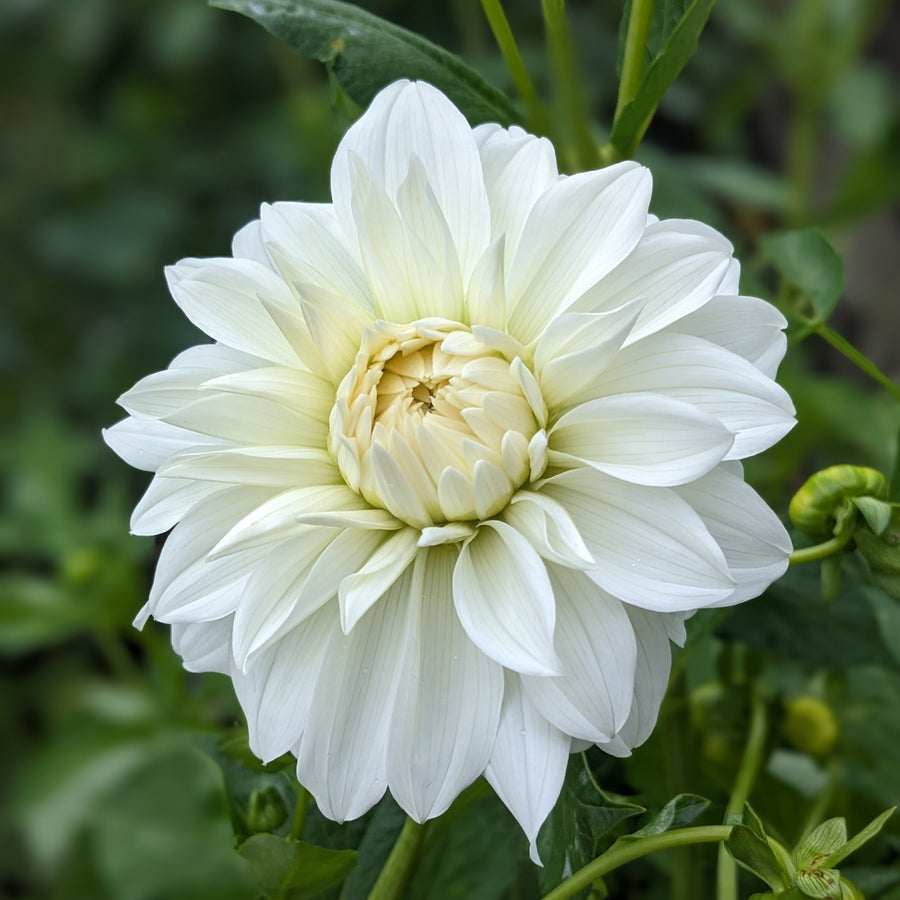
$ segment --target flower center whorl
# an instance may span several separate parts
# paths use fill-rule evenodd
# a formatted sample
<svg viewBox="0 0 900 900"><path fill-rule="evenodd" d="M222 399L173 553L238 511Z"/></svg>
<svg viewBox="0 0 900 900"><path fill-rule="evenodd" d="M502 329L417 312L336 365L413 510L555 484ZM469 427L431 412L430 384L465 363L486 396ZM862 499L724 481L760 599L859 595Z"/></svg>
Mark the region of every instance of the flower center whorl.
<svg viewBox="0 0 900 900"><path fill-rule="evenodd" d="M505 336L479 329L440 319L427 319L404 325L379 321L365 331L355 362L339 386L330 418L329 447L347 484L375 507L383 508L410 525L422 528L449 522L483 520L500 512L523 482L538 476L544 468L546 412L536 380Z"/></svg>

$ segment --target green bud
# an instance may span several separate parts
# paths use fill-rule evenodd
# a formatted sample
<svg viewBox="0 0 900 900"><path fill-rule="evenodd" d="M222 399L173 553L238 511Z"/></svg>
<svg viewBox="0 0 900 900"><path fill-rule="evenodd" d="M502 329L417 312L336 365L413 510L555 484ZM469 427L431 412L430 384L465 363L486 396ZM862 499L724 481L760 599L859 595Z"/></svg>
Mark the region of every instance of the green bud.
<svg viewBox="0 0 900 900"><path fill-rule="evenodd" d="M857 508L852 499L864 496L886 501L888 494L887 484L883 474L871 468L846 465L831 466L811 476L794 496L790 503L789 514L793 525L816 540L823 540L846 533L845 529L851 528L856 517Z"/></svg>
<svg viewBox="0 0 900 900"><path fill-rule="evenodd" d="M796 749L814 756L824 756L831 750L837 739L839 730L835 716L829 707L822 701L812 696L800 696L792 699L785 704L784 732L787 739Z"/></svg>
<svg viewBox="0 0 900 900"><path fill-rule="evenodd" d="M263 789L253 791L250 797L247 818L247 828L250 833L271 832L278 828L285 820L287 816L287 808L279 792L274 787L270 786Z"/></svg>
<svg viewBox="0 0 900 900"><path fill-rule="evenodd" d="M822 900L841 900L842 895L841 880L839 871L830 869L812 869L799 871L795 877L795 883L805 896Z"/></svg>

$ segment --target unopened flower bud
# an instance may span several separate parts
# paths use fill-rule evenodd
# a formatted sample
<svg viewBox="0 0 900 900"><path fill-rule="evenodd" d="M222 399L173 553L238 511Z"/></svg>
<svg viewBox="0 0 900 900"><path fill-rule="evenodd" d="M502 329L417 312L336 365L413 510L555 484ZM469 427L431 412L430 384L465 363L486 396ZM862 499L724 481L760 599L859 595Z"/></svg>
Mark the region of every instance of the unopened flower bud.
<svg viewBox="0 0 900 900"><path fill-rule="evenodd" d="M270 786L263 789L253 791L250 797L247 818L247 828L251 833L270 832L278 828L285 820L287 816L287 808L279 792L274 787Z"/></svg>
<svg viewBox="0 0 900 900"><path fill-rule="evenodd" d="M815 540L824 540L841 532L846 527L852 527L856 509L851 502L855 497L871 497L882 500L887 498L887 486L884 476L876 470L865 467L845 465L837 465L818 472L809 478L792 499L789 508L790 519L795 526Z"/></svg>
<svg viewBox="0 0 900 900"><path fill-rule="evenodd" d="M831 750L838 736L838 726L833 712L823 701L808 695L794 698L786 703L786 716L784 724L784 733L790 743L799 750L814 756L823 756Z"/></svg>

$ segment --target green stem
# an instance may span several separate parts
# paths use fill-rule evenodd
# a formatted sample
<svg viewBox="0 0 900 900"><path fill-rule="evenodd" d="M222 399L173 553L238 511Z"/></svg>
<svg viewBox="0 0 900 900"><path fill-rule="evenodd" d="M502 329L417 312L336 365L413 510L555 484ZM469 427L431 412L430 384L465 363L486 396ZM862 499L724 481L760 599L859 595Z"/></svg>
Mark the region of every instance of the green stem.
<svg viewBox="0 0 900 900"><path fill-rule="evenodd" d="M562 109L566 120L573 129L574 145L572 149L572 161L577 169L584 171L595 167L599 161L598 149L591 134L588 113L578 66L577 56L568 21L565 15L564 0L541 0L543 13L557 86L562 97Z"/></svg>
<svg viewBox="0 0 900 900"><path fill-rule="evenodd" d="M549 118L532 82L501 4L499 0L481 0L482 7L494 37L501 52L516 89L528 108L535 130L544 135L549 129Z"/></svg>
<svg viewBox="0 0 900 900"><path fill-rule="evenodd" d="M749 796L762 764L767 730L767 719L765 702L758 689L754 689L751 703L751 720L744 753L725 812L726 822L739 816ZM718 854L717 885L717 900L738 900L737 865L724 846L720 846Z"/></svg>
<svg viewBox="0 0 900 900"><path fill-rule="evenodd" d="M626 842L617 842L604 853L568 878L552 891L544 896L543 900L566 900L613 870L627 863L657 851L703 843L726 841L731 832L731 826L721 826L702 826L682 828Z"/></svg>
<svg viewBox="0 0 900 900"><path fill-rule="evenodd" d="M302 837L305 825L307 811L311 798L309 791L302 786L298 784L297 791L297 798L291 830L289 836L291 840L299 841Z"/></svg>
<svg viewBox="0 0 900 900"><path fill-rule="evenodd" d="M852 532L846 536L836 537L810 547L797 549L791 552L788 560L791 565L821 560L841 551L849 541L852 536Z"/></svg>
<svg viewBox="0 0 900 900"><path fill-rule="evenodd" d="M654 0L633 0L630 13L623 58L622 71L613 123L619 118L625 106L636 96L643 71L654 4Z"/></svg>
<svg viewBox="0 0 900 900"><path fill-rule="evenodd" d="M408 818L372 890L368 896L368 900L398 900L402 894L415 866L424 835L424 826Z"/></svg>
<svg viewBox="0 0 900 900"><path fill-rule="evenodd" d="M848 341L824 323L819 323L815 329L815 333L819 335L859 368L888 390L896 399L900 399L900 387L863 354Z"/></svg>

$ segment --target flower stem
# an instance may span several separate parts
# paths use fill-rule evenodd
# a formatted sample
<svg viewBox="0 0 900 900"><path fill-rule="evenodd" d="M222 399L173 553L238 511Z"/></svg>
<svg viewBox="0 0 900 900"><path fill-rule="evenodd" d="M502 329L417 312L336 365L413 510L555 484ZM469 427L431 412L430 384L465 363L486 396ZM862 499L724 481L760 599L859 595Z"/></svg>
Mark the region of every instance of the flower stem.
<svg viewBox="0 0 900 900"><path fill-rule="evenodd" d="M870 360L847 340L824 323L818 323L815 328L815 332L859 368L888 390L896 399L900 399L900 385L897 384L884 373Z"/></svg>
<svg viewBox="0 0 900 900"><path fill-rule="evenodd" d="M535 130L543 134L549 130L549 121L547 113L530 78L502 6L500 0L481 0L482 7L494 37L501 52L516 89L528 108Z"/></svg>
<svg viewBox="0 0 900 900"><path fill-rule="evenodd" d="M822 543L792 551L789 557L790 565L821 560L841 551L849 541L852 533L845 536L836 537Z"/></svg>
<svg viewBox="0 0 900 900"><path fill-rule="evenodd" d="M617 101L614 117L614 122L620 115L625 106L636 96L643 70L654 4L654 0L633 0L629 18L623 59L621 79L619 85Z"/></svg>
<svg viewBox="0 0 900 900"><path fill-rule="evenodd" d="M311 798L309 791L298 783L297 790L297 798L292 825L289 836L291 840L299 841L302 837L305 825L307 811Z"/></svg>
<svg viewBox="0 0 900 900"><path fill-rule="evenodd" d="M424 835L424 826L408 818L376 882L368 896L368 900L397 900L401 897L418 857Z"/></svg>
<svg viewBox="0 0 900 900"><path fill-rule="evenodd" d="M613 870L627 863L651 853L676 847L705 843L725 841L731 833L731 826L702 826L682 828L626 842L617 842L604 853L576 872L557 887L544 896L543 900L566 900Z"/></svg>
<svg viewBox="0 0 900 900"><path fill-rule="evenodd" d="M591 134L587 109L577 62L577 56L568 21L565 14L564 0L541 0L542 8L557 85L562 97L562 107L565 119L574 129L574 143L571 161L577 169L584 171L596 167L598 160L598 149Z"/></svg>
<svg viewBox="0 0 900 900"><path fill-rule="evenodd" d="M767 727L766 705L759 690L754 688L751 704L751 720L744 753L725 812L726 822L739 816L748 798L762 763ZM737 865L724 846L720 846L718 853L717 886L717 900L738 900Z"/></svg>

